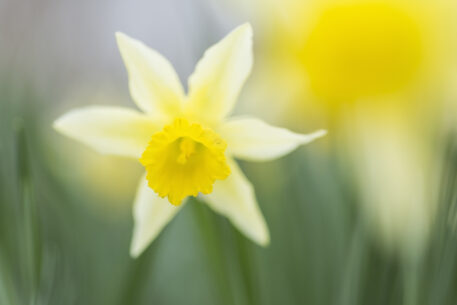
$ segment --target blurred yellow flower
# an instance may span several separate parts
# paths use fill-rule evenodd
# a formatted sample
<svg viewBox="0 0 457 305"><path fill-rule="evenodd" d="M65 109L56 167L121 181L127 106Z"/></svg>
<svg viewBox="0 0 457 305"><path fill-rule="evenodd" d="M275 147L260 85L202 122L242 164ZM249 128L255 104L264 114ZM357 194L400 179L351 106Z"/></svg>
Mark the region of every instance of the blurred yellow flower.
<svg viewBox="0 0 457 305"><path fill-rule="evenodd" d="M386 3L358 3L337 5L324 9L311 30L307 39L300 50L303 67L308 73L311 90L317 95L324 98L350 101L356 98L389 93L405 87L412 82L418 73L425 55L423 51L423 36L417 21L399 6Z"/></svg>
<svg viewBox="0 0 457 305"><path fill-rule="evenodd" d="M441 165L438 160L440 146L436 142L437 136L442 130L441 117L447 108L445 95L457 75L457 2L448 0L266 0L253 2L252 15L260 32L259 67L256 72L254 85L264 90L252 90L262 104L257 107L272 112L269 116L285 120L298 126L328 125L332 129L332 143L344 161L352 165L349 169L358 183L363 210L368 216L368 222L386 245L391 249L418 252L424 245L433 219L435 202L436 173ZM272 107L262 107L266 100Z"/></svg>
<svg viewBox="0 0 457 305"><path fill-rule="evenodd" d="M259 57L262 64L258 71L258 76L260 87L268 80L277 85L265 88L267 92L287 92L294 112L289 111L289 116L297 115L297 108L304 107L313 114L322 113L325 121L328 115L347 107L356 101L367 99L384 103L380 97L385 98L395 96L410 100L444 85L448 82L450 73L455 73L456 64L457 4L447 0L312 0L308 1L292 0L262 0L262 9L255 11L259 26L264 33Z"/></svg>
<svg viewBox="0 0 457 305"><path fill-rule="evenodd" d="M253 189L232 157L257 161L270 160L288 153L300 145L307 143L326 134L323 130L307 135L297 134L285 129L271 126L255 118L245 117L226 118L236 102L239 93L251 70L252 64L252 29L248 23L239 27L218 43L207 50L189 79L189 92L186 96L177 76L169 62L159 54L138 41L118 32L117 41L129 75L129 85L132 98L144 113L118 107L95 106L71 111L58 119L54 125L57 130L92 147L101 153L139 158L147 173L140 181L134 205L134 216L135 224L131 249L131 256L138 256L182 207L185 197L206 194L203 198L212 209L228 217L235 226L251 239L261 245L269 244L269 233L256 201Z"/></svg>

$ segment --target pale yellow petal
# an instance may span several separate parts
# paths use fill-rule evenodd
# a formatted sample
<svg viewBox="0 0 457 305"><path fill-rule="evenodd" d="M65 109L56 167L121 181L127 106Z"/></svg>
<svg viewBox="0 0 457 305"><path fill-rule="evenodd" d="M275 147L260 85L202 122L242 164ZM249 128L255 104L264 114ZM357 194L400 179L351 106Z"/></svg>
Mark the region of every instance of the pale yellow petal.
<svg viewBox="0 0 457 305"><path fill-rule="evenodd" d="M255 118L234 118L229 121L220 127L219 133L223 139L228 143L228 151L236 158L254 161L262 161L275 159L289 153L295 149L300 145L306 144L325 135L326 130L319 130L310 134L300 134L292 132L284 128L275 127Z"/></svg>
<svg viewBox="0 0 457 305"><path fill-rule="evenodd" d="M133 208L134 224L133 236L131 241L130 254L133 257L137 257L146 249L181 208L184 204L177 206L170 204L167 199L159 197L153 190L149 188L145 175L143 175L139 184Z"/></svg>
<svg viewBox="0 0 457 305"><path fill-rule="evenodd" d="M179 79L171 64L164 57L154 50L148 47L141 42L119 32L116 35L118 45L127 70L129 75L129 85L132 97L135 102L143 111L159 117L173 116L180 112L184 95L183 89Z"/></svg>
<svg viewBox="0 0 457 305"><path fill-rule="evenodd" d="M199 117L203 120L209 122L214 122L220 120L231 111L237 99L242 87L250 73L253 61L252 48L252 29L250 24L244 24L233 31L222 40L207 50L203 57L197 65L195 71L189 78L189 98L187 106L187 112L192 116Z"/></svg>
<svg viewBox="0 0 457 305"><path fill-rule="evenodd" d="M150 118L143 114L127 108L118 107L96 106L91 106L70 111L59 118L54 123L54 128L61 133L69 137L77 140L91 147L100 153L138 158L140 157L153 133L157 131L158 127L152 122Z"/></svg>
<svg viewBox="0 0 457 305"><path fill-rule="evenodd" d="M248 181L234 160L230 160L229 164L232 173L226 180L216 181L212 193L202 197L213 210L227 217L232 223L236 227L246 236L258 244L264 246L268 245L270 241L269 232L263 216L258 206L252 184Z"/></svg>

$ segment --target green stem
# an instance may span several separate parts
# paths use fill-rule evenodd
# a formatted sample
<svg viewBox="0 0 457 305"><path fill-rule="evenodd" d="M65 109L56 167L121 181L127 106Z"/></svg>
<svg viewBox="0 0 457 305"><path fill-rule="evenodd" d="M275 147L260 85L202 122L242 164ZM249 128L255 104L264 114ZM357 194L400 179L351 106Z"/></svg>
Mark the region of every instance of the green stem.
<svg viewBox="0 0 457 305"><path fill-rule="evenodd" d="M29 304L35 304L37 299L39 287L39 282L41 270L41 246L39 238L39 226L36 208L33 198L33 186L31 182L28 149L26 136L22 121L18 120L16 124L17 145L19 180L19 185L22 207L22 217L23 225L22 227L24 239L25 271L25 276L29 287Z"/></svg>
<svg viewBox="0 0 457 305"><path fill-rule="evenodd" d="M4 253L1 244L0 246L0 304L11 305L18 304L17 299L18 298L14 295L14 291L11 284L10 271L7 267L8 265L5 260L3 254Z"/></svg>
<svg viewBox="0 0 457 305"><path fill-rule="evenodd" d="M244 236L239 232L232 228L236 236L236 241L238 253L240 271L242 275L246 294L247 303L252 305L261 303L259 301L258 292L256 289L257 286L255 280L254 273L254 263L251 250Z"/></svg>
<svg viewBox="0 0 457 305"><path fill-rule="evenodd" d="M219 294L218 300L224 300L228 304L234 304L234 299L231 293L231 287L226 263L223 258L228 254L223 250L223 245L221 241L221 237L216 235L216 231L219 231L216 223L212 218L213 215L209 215L209 211L201 203L194 199L192 203L192 208L202 239L202 244L207 254L210 265L210 268L213 272L213 276L216 280L216 283Z"/></svg>
<svg viewBox="0 0 457 305"><path fill-rule="evenodd" d="M404 269L404 277L403 275L404 283L404 305L413 305L418 304L419 298L419 283L420 285L419 277L421 261L420 257L414 256L415 257L410 257L406 259L403 263Z"/></svg>
<svg viewBox="0 0 457 305"><path fill-rule="evenodd" d="M145 288L147 284L147 278L150 273L151 275L151 266L152 266L158 251L160 238L155 240L148 250L147 250L139 257L133 260L128 271L128 274L125 278L125 282L124 287L119 298L119 305L130 304L132 305L141 303L142 292Z"/></svg>

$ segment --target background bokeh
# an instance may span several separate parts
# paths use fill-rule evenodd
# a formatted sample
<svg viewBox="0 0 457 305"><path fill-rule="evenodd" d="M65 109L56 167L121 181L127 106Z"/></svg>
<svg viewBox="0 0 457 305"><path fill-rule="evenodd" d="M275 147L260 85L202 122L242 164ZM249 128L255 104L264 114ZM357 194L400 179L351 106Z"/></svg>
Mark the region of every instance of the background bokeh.
<svg viewBox="0 0 457 305"><path fill-rule="evenodd" d="M291 28L301 33L302 20L320 19L315 5L303 6L304 1L255 1L177 0L135 1L0 0L0 305L31 304L328 304L455 304L457 300L457 146L454 135L455 79L451 72L437 74L441 86L428 82L395 96L368 96L346 103L337 99L327 100L306 87L307 65L300 67L302 53L295 59L290 41L284 41L291 26L282 27L281 18L291 21L298 20ZM240 164L256 188L257 197L271 232L272 245L263 249L250 242L225 220L196 200L187 205L140 258L133 260L128 253L132 227L131 206L141 168L139 164L117 157L101 156L89 149L56 133L51 122L69 109L94 104L134 106L128 94L127 76L114 39L114 31L121 31L141 40L164 55L172 62L184 84L204 50L245 20L253 23L255 39L255 67L235 112L252 114L294 130L306 132L321 128L330 130L327 138L297 150L283 159L266 163ZM444 37L452 36L454 29L447 25L440 30ZM450 58L438 67L454 67L454 59Z"/></svg>

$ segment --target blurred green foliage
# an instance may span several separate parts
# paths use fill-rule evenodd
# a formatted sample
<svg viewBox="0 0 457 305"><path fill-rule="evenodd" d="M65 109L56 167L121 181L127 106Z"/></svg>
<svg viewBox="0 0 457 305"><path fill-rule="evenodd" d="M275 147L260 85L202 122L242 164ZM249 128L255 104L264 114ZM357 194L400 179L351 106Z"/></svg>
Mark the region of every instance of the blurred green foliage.
<svg viewBox="0 0 457 305"><path fill-rule="evenodd" d="M128 254L132 222L128 208L118 217L108 217L98 206L99 197L74 189L56 176L51 163L59 158L58 151L48 139L54 137L44 100L23 82L4 77L0 83L0 304L11 305L34 304L120 304L263 304L344 304L428 304L432 305L455 304L457 300L457 246L455 229L457 212L457 143L449 141L440 194L440 209L429 245L424 256L410 260L387 253L373 239L359 214L355 186L337 158L312 148L300 149L282 160L263 164L241 164L256 187L257 196L271 231L272 243L267 249L260 248L247 240L231 226L227 220L213 213L201 202L195 200L188 205L139 259L133 261ZM109 201L102 205L109 210Z"/></svg>

